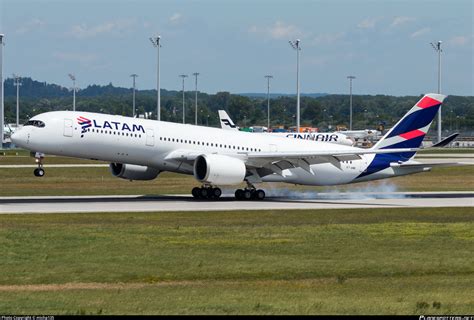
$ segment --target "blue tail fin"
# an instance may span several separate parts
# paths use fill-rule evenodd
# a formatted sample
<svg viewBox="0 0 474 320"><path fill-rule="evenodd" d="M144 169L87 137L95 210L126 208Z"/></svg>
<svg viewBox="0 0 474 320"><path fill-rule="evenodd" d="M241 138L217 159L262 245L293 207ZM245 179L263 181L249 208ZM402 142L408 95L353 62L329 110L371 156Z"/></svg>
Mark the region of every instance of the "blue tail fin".
<svg viewBox="0 0 474 320"><path fill-rule="evenodd" d="M418 148L421 144L433 120L440 108L442 103L446 96L439 94L426 94L422 99L418 101L402 119L372 148L377 149L410 148Z"/></svg>
<svg viewBox="0 0 474 320"><path fill-rule="evenodd" d="M375 149L387 149L410 148L419 148L434 118L439 110L442 103L446 96L439 94L426 94L422 99L418 101L400 121L388 131L386 135L372 148ZM389 167L391 162L404 162L409 160L414 156L416 152L401 152L403 153L376 154L374 158L365 171L359 175L359 178L380 171Z"/></svg>

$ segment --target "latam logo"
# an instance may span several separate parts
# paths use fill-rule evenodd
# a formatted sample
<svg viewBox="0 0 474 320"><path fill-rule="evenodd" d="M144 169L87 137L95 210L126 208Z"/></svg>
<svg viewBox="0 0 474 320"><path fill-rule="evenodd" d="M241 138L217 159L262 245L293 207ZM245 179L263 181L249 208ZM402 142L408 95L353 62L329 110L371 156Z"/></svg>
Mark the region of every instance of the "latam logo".
<svg viewBox="0 0 474 320"><path fill-rule="evenodd" d="M84 133L88 131L86 130L92 126L91 121L90 119L85 118L81 116L77 118L78 123L81 127L81 137L82 139L84 137Z"/></svg>
<svg viewBox="0 0 474 320"><path fill-rule="evenodd" d="M87 132L90 127L101 129L106 129L120 131L134 132L138 132L145 133L145 131L142 125L138 125L134 124L130 125L129 124L116 121L109 121L105 120L103 121L91 120L81 116L77 118L78 124L82 127L81 134L81 138L83 138L85 133Z"/></svg>

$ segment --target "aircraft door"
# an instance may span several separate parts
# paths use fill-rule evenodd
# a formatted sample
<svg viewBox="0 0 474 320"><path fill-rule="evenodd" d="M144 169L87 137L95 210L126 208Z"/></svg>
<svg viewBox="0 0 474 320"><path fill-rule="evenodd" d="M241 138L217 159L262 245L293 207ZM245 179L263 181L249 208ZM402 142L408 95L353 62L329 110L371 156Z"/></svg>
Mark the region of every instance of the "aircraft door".
<svg viewBox="0 0 474 320"><path fill-rule="evenodd" d="M146 145L149 146L154 146L154 133L153 129L147 128L146 131Z"/></svg>
<svg viewBox="0 0 474 320"><path fill-rule="evenodd" d="M70 119L64 119L64 128L63 135L66 137L72 137L73 135L73 121Z"/></svg>

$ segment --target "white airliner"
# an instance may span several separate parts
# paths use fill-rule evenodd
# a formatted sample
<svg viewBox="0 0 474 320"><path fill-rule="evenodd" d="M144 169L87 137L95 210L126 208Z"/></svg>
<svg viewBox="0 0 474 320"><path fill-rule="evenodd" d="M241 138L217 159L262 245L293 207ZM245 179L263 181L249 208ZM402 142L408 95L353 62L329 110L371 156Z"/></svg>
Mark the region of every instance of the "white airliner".
<svg viewBox="0 0 474 320"><path fill-rule="evenodd" d="M264 134L268 134L276 136L299 139L303 139L322 142L326 142L345 145L352 146L356 142L344 134L335 132L329 133L322 133L318 132L314 133L304 132L296 133L298 132L273 132L271 133L262 133ZM228 130L237 131L239 130L225 110L218 110L219 117L221 124L221 129Z"/></svg>
<svg viewBox="0 0 474 320"><path fill-rule="evenodd" d="M263 199L266 193L253 185L262 182L283 182L306 185L335 185L387 178L431 170L432 165L417 163L413 158L446 96L438 94L427 94L371 149L363 149L330 143L309 141L302 139L291 139L267 135L151 120L77 111L58 111L39 114L30 119L23 128L12 134L12 141L17 145L35 152L89 159L95 159L111 162L110 167L113 175L124 179L135 180L154 180L160 172L168 171L191 175L204 185L200 188L194 188L192 193L195 198L218 198L221 194L220 186L247 183L247 188L235 191L236 199ZM35 175L44 176L44 169L40 159Z"/></svg>

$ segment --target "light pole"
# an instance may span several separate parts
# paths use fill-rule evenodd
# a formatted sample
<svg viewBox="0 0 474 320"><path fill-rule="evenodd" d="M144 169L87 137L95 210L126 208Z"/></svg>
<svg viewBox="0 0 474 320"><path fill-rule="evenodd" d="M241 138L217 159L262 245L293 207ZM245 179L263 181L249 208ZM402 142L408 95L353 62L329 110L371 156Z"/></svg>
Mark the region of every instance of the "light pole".
<svg viewBox="0 0 474 320"><path fill-rule="evenodd" d="M138 77L138 75L137 74L133 74L129 76L133 78L133 107L132 116L135 117L136 110L135 103L135 98L136 82L136 77Z"/></svg>
<svg viewBox="0 0 474 320"><path fill-rule="evenodd" d="M197 101L197 97L198 93L197 89L198 77L199 73L196 72L192 74L195 76L195 125L197 125L198 108ZM184 92L184 89L183 90Z"/></svg>
<svg viewBox="0 0 474 320"><path fill-rule="evenodd" d="M72 87L73 91L73 111L75 111L75 107L76 101L75 97L76 89L75 81L76 81L75 75L71 74L69 74L70 79L73 81L73 89Z"/></svg>
<svg viewBox="0 0 474 320"><path fill-rule="evenodd" d="M432 43L430 43L433 48L438 54L438 94L442 93L441 92L441 51L442 53L441 45L442 41L438 41L436 44ZM438 112L438 124L437 128L438 138L438 142L442 141L441 140L442 131L441 122L441 106Z"/></svg>
<svg viewBox="0 0 474 320"><path fill-rule="evenodd" d="M20 81L20 77L17 75L13 74L14 80L14 84L17 88L16 93L16 127L18 130L19 124L19 88L21 85Z"/></svg>
<svg viewBox="0 0 474 320"><path fill-rule="evenodd" d="M352 80L356 78L356 77L351 75L346 77L350 80L350 129L348 130L352 130L353 115L352 106Z"/></svg>
<svg viewBox="0 0 474 320"><path fill-rule="evenodd" d="M301 131L300 130L300 98L299 79L299 52L301 51L300 44L300 40L298 39L294 41L289 41L290 44L293 49L296 50L297 54L297 105L296 120L297 132Z"/></svg>
<svg viewBox="0 0 474 320"><path fill-rule="evenodd" d="M0 149L4 148L3 147L4 137L4 93L3 88L4 90L3 75L3 39L4 35L0 33Z"/></svg>
<svg viewBox="0 0 474 320"><path fill-rule="evenodd" d="M184 81L186 77L187 79L188 75L182 74L178 76L182 78L182 89L183 105L183 124L185 124L185 98L184 85Z"/></svg>
<svg viewBox="0 0 474 320"><path fill-rule="evenodd" d="M451 108L450 113L450 120L449 118L450 122L450 133L452 133L453 123L453 111Z"/></svg>
<svg viewBox="0 0 474 320"><path fill-rule="evenodd" d="M161 37L159 34L158 36L149 38L153 45L153 46L157 48L157 120L160 121L161 119L161 112L160 91L160 48L161 46L160 41Z"/></svg>
<svg viewBox="0 0 474 320"><path fill-rule="evenodd" d="M269 94L270 86L270 79L274 78L273 77L272 75L265 75L265 78L267 78L267 131L271 130L270 129L270 98Z"/></svg>

